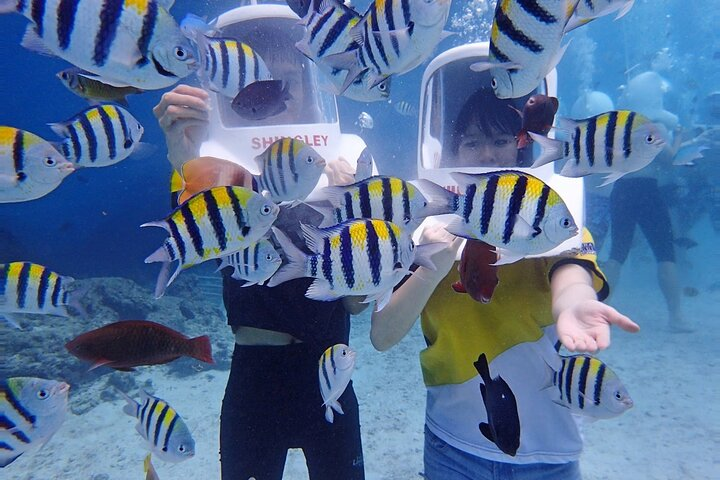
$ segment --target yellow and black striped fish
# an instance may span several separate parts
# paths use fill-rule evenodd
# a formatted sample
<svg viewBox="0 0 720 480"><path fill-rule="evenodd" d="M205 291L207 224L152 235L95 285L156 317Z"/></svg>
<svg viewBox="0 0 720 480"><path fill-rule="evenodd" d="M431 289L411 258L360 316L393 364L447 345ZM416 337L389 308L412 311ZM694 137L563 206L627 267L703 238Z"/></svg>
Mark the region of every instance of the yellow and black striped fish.
<svg viewBox="0 0 720 480"><path fill-rule="evenodd" d="M168 403L141 390L140 394L141 402L139 403L125 394L120 392L127 403L123 408L124 413L138 419L136 430L147 442L153 454L165 462L177 463L192 458L195 453L195 442L183 419L179 415Z"/></svg>
<svg viewBox="0 0 720 480"><path fill-rule="evenodd" d="M0 13L18 12L33 22L28 28L22 43L26 48L55 55L92 74L105 83L116 86L133 86L144 89L159 89L169 87L192 72L195 67L195 61L190 43L182 34L177 24L165 7L173 4L171 0L0 0Z"/></svg>
<svg viewBox="0 0 720 480"><path fill-rule="evenodd" d="M197 193L176 209L164 220L146 223L140 227L153 226L164 228L169 234L163 245L146 259L145 263L161 262L165 264L158 280L155 293L157 298L163 295L165 290L183 269L208 260L229 255L253 244L266 234L279 212L278 206L258 193L242 187L228 186L221 186ZM168 263L178 260L178 267L165 283Z"/></svg>
<svg viewBox="0 0 720 480"><path fill-rule="evenodd" d="M447 20L451 4L450 0L374 0L359 22L351 28L349 33L353 41L360 45L357 49L326 56L323 61L333 68L349 71L340 92L342 93L359 75L366 74L369 88L376 86L393 74L402 74L416 67L429 57L443 36L443 29Z"/></svg>
<svg viewBox="0 0 720 480"><path fill-rule="evenodd" d="M511 263L526 255L542 253L550 250L578 233L578 228L562 198L550 187L538 178L520 171L504 170L480 174L452 173L452 177L464 188L464 193L456 198L454 213L461 217L451 222L446 228L449 232L461 237L481 240L496 247L501 254L498 264Z"/></svg>
<svg viewBox="0 0 720 480"><path fill-rule="evenodd" d="M57 431L64 421L67 410L69 387L68 383L31 377L13 377L0 380L0 468L4 468L30 449L46 443Z"/></svg>
<svg viewBox="0 0 720 480"><path fill-rule="evenodd" d="M233 267L233 272L230 276L237 280L245 280L244 286L249 286L257 284L261 285L275 273L282 263L282 259L269 240L263 239L248 247L231 255L222 258L218 270L221 270L226 267Z"/></svg>
<svg viewBox="0 0 720 480"><path fill-rule="evenodd" d="M603 361L588 355L561 356L562 363L560 371L553 374L553 383L559 397L555 402L570 409L572 413L597 418L610 418L620 415L633 406L633 402L627 390L617 375Z"/></svg>
<svg viewBox="0 0 720 480"><path fill-rule="evenodd" d="M559 62L567 45L561 47L561 41L566 30L566 26L576 7L579 0L498 0L491 29L489 58L489 62L479 62L470 66L473 71L489 70L492 77L491 85L498 98L519 98L531 93Z"/></svg>
<svg viewBox="0 0 720 480"><path fill-rule="evenodd" d="M344 344L336 344L327 348L319 360L318 373L321 394L325 411L325 418L329 423L333 423L334 419L334 411L340 414L344 414L339 399L342 395L350 381L355 365L356 352L351 348Z"/></svg>
<svg viewBox="0 0 720 480"><path fill-rule="evenodd" d="M608 112L582 120L574 120L563 118L557 119L557 131L569 133L570 141L563 141L552 139L530 132L529 135L541 146L542 152L532 167L537 167L558 159L567 160L560 173L569 177L579 177L597 173L608 173L602 186L612 183L627 174L639 170L652 162L667 143L660 127L641 114L631 111L622 110Z"/></svg>
<svg viewBox="0 0 720 480"><path fill-rule="evenodd" d="M46 314L67 317L69 314L66 308L69 302L69 292L65 289L75 280L67 276L62 276L41 265L28 262L13 262L8 264L0 264L0 317L6 318L10 324L18 328L17 314Z"/></svg>
<svg viewBox="0 0 720 480"><path fill-rule="evenodd" d="M261 154L254 158L262 173L255 177L260 189L269 193L273 201L277 203L285 201L302 201L311 193L317 184L324 170L326 163L323 157L311 147L301 140L289 137L284 137L275 141Z"/></svg>
<svg viewBox="0 0 720 480"><path fill-rule="evenodd" d="M301 224L306 243L313 254L308 255L294 245L284 233L275 228L274 233L284 252L287 261L269 281L267 286L274 286L295 278L310 277L316 279L305 294L308 298L324 301L331 301L349 295L367 296L367 301L378 300L377 309L381 310L389 300L394 286L408 274L413 263L435 269L429 258L436 250L436 245L415 246L409 234L393 223L375 219L348 220L332 227L322 229Z"/></svg>
<svg viewBox="0 0 720 480"><path fill-rule="evenodd" d="M60 147L65 158L79 166L86 167L102 167L115 164L130 156L139 144L144 131L142 125L124 108L110 104L105 104L87 109L74 117L64 122L49 124L53 131L64 139Z"/></svg>
<svg viewBox="0 0 720 480"><path fill-rule="evenodd" d="M323 226L333 225L351 219L379 219L391 222L404 228L408 227L412 230L417 227L422 219L428 216L452 213L455 195L442 187L427 180L415 180L416 185L396 177L382 176L374 176L351 185L326 187L319 194L321 199L329 201L333 208L329 210L322 207L314 207L326 216Z"/></svg>
<svg viewBox="0 0 720 480"><path fill-rule="evenodd" d="M259 54L247 44L232 38L208 37L198 31L195 36L200 58L200 67L197 73L204 87L230 98L235 98L242 89L255 81L271 80L272 76L266 64Z"/></svg>
<svg viewBox="0 0 720 480"><path fill-rule="evenodd" d="M65 177L74 171L74 165L67 160L48 142L38 136L26 131L6 126L0 126L0 203L24 202L42 197L57 188Z"/></svg>

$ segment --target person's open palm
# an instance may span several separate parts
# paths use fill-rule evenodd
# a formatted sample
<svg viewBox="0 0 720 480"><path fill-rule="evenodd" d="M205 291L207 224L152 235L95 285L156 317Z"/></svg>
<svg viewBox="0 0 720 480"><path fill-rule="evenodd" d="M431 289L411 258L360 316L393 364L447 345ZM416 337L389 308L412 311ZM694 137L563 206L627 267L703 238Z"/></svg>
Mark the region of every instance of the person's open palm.
<svg viewBox="0 0 720 480"><path fill-rule="evenodd" d="M635 333L641 328L629 318L619 313L616 309L597 300L587 300L563 311L559 314L556 324L557 333L560 341L569 351L593 352L607 348L610 344L610 327L614 324L626 331Z"/></svg>

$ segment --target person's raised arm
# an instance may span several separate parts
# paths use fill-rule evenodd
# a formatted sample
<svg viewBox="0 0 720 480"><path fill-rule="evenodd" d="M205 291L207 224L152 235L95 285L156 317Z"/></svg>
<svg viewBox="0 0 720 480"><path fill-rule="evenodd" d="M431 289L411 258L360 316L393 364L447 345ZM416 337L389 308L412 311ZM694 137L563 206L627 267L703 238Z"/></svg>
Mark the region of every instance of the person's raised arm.
<svg viewBox="0 0 720 480"><path fill-rule="evenodd" d="M432 261L436 268L436 272L421 266L394 292L390 301L382 310L373 312L370 337L373 345L379 351L387 350L402 340L411 328L439 283L447 274L455 261L455 257L463 239L455 237L447 232L441 224L426 228L423 232L420 243L445 242L449 246L432 256Z"/></svg>
<svg viewBox="0 0 720 480"><path fill-rule="evenodd" d="M186 85L179 85L172 90L163 94L159 103L152 109L165 136L168 152L168 159L175 170L180 171L183 163L198 156L200 144L205 140L208 128L209 94L203 89Z"/></svg>
<svg viewBox="0 0 720 480"><path fill-rule="evenodd" d="M591 273L581 266L573 263L568 263L557 268L553 274L551 281L552 303L552 313L556 323L556 327L559 339L566 348L571 351L593 352L607 348L610 344L610 328L613 323L627 332L639 332L639 326L612 307L597 300L597 295L593 287Z"/></svg>

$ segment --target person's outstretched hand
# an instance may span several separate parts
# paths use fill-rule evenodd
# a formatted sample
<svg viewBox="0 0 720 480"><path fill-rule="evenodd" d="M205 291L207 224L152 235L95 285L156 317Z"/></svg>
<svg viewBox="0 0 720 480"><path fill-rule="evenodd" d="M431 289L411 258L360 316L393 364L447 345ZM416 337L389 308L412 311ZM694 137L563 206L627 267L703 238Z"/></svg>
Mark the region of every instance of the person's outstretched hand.
<svg viewBox="0 0 720 480"><path fill-rule="evenodd" d="M324 170L328 178L328 185L333 186L344 186L352 184L355 182L355 170L344 157L339 157L337 160L328 162Z"/></svg>
<svg viewBox="0 0 720 480"><path fill-rule="evenodd" d="M445 225L439 223L426 226L423 230L418 245L433 243L444 243L448 246L432 255L431 261L436 268L436 272L426 272L437 279L442 279L447 275L454 263L458 251L462 244L464 239L453 235L445 230Z"/></svg>
<svg viewBox="0 0 720 480"><path fill-rule="evenodd" d="M556 327L559 339L565 348L571 351L586 352L592 353L607 348L610 344L610 328L613 324L628 332L635 333L641 328L629 318L610 306L597 300L585 300L561 312L557 318Z"/></svg>
<svg viewBox="0 0 720 480"><path fill-rule="evenodd" d="M172 90L163 94L159 103L153 109L153 113L158 120L159 124L165 135L168 149L168 159L175 170L180 171L183 163L198 156L200 144L204 141L207 135L209 116L209 94L203 89L186 85L179 85Z"/></svg>

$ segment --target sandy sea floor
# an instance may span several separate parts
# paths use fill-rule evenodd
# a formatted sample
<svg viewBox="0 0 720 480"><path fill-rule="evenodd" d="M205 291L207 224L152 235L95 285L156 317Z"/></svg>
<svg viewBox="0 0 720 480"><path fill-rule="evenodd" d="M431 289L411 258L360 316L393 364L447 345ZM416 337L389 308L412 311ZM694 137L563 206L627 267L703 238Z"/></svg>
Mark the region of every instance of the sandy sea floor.
<svg viewBox="0 0 720 480"><path fill-rule="evenodd" d="M681 262L684 284L698 288L697 296L684 298L686 315L698 328L694 334L669 334L666 313L654 276L654 263L644 255L635 255L625 269L618 291L611 303L642 325L641 333L633 335L615 331L611 348L600 355L623 379L635 402L635 407L619 418L592 423L584 426L585 450L581 463L585 480L648 479L666 480L689 479L708 480L720 478L720 379L717 374L717 348L720 338L720 291L709 288L718 281L716 265L720 264L720 254L702 246L692 251L691 263ZM360 354L353 378L360 404L367 479L408 480L421 478L423 440L422 436L425 395L416 354L424 345L417 325L403 342L389 352L377 353L368 342L369 316L365 314L355 318L351 343ZM146 450L134 428L135 420L122 413L123 400L100 404L81 416L71 414L61 429L42 450L28 453L1 472L0 478L11 480L50 479L94 480L144 479L142 465ZM219 411L228 372L208 371L183 379L162 377L161 367L151 367L136 373L138 385L151 377L157 394L175 406L186 420L196 440L196 457L177 465L154 461L161 479L219 479L218 444ZM301 452L291 451L286 468L285 479L308 479Z"/></svg>

